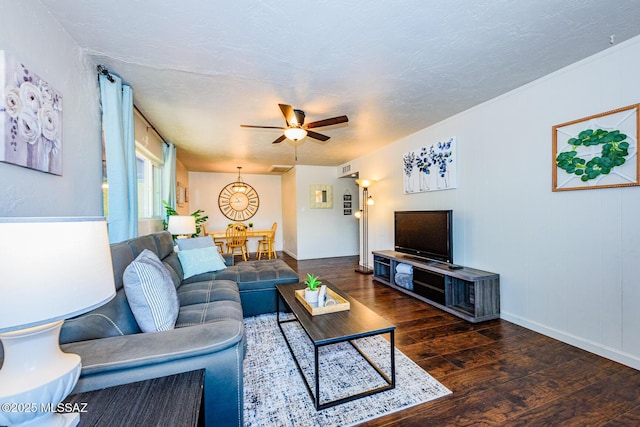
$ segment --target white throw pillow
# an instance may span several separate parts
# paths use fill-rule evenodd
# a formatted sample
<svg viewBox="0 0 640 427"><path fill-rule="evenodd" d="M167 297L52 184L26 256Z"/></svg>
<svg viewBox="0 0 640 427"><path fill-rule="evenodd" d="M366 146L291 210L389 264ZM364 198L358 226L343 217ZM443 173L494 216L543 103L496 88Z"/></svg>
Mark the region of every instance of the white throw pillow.
<svg viewBox="0 0 640 427"><path fill-rule="evenodd" d="M131 309L138 324L143 332L155 332L173 329L179 313L179 302L175 287L169 272L154 252L145 249L125 270L123 277L124 290Z"/></svg>

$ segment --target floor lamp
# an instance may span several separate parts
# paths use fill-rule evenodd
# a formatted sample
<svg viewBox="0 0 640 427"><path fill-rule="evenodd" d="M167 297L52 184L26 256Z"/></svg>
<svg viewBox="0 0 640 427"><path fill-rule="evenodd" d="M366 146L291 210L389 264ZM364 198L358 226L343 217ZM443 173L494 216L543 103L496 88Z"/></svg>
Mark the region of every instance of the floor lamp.
<svg viewBox="0 0 640 427"><path fill-rule="evenodd" d="M355 271L362 274L373 274L373 269L369 266L368 259L369 261L368 250L368 221L369 215L368 211L370 206L374 204L374 199L368 194L368 188L373 184L373 180L359 180L361 179L355 181L362 189L362 208L355 213L355 217L361 221L362 229L362 254L360 260L360 264Z"/></svg>

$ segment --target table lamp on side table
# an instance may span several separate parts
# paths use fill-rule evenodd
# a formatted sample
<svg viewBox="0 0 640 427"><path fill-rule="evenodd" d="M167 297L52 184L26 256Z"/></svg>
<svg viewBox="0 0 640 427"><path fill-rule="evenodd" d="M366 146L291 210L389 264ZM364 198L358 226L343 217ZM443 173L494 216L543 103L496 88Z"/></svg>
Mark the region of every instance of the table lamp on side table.
<svg viewBox="0 0 640 427"><path fill-rule="evenodd" d="M81 361L79 355L62 352L59 346L59 333L64 320L87 312L104 304L115 296L114 278L106 222L104 218L6 218L0 218L0 235L2 239L0 250L0 340L4 349L4 360L0 369L0 425L57 426L76 426L79 420L78 413L55 413L59 403L72 391L80 375Z"/></svg>
<svg viewBox="0 0 640 427"><path fill-rule="evenodd" d="M172 235L176 235L180 238L186 238L196 233L196 226L195 217L190 215L173 215L169 216L167 229Z"/></svg>

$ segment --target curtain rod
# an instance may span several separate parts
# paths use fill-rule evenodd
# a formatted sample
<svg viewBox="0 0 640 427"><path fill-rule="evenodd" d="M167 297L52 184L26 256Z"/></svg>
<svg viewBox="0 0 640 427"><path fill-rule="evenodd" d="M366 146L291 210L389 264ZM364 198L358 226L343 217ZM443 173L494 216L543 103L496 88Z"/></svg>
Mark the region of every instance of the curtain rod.
<svg viewBox="0 0 640 427"><path fill-rule="evenodd" d="M134 105L134 109L138 112L151 128L162 140L164 144L169 148L169 144L166 140L154 126L145 116L135 104Z"/></svg>
<svg viewBox="0 0 640 427"><path fill-rule="evenodd" d="M150 128L160 137L164 144L168 147L170 145L162 135L146 117L134 103L133 107L142 117L147 123ZM113 83L116 81L105 66L100 64L96 67L99 75L104 75L109 82Z"/></svg>

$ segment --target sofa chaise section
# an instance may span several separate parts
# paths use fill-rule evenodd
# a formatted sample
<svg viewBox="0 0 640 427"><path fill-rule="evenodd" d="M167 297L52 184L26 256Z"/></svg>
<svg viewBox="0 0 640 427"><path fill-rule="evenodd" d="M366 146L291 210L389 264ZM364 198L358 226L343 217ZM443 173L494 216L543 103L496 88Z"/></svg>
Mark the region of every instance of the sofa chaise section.
<svg viewBox="0 0 640 427"><path fill-rule="evenodd" d="M276 311L276 284L298 282L298 275L282 260L247 261L234 264L232 256L225 255L226 269L205 273L184 279L184 272L171 235L166 231L151 234L111 245L116 291L116 297L105 305L78 317L66 321L61 332L61 349L78 354L83 358L81 375L74 392L83 392L200 369L205 369L203 408L206 426L241 426L243 422L243 381L242 364L246 349L243 317ZM123 280L126 268L145 250L155 253L167 270L176 289L179 309L174 329L143 333L130 307Z"/></svg>
<svg viewBox="0 0 640 427"><path fill-rule="evenodd" d="M193 291L200 286L208 292L197 292L198 298L181 302L174 330L142 333L129 304L123 284L123 275L126 268L145 249L155 252L170 272L179 296L182 283L182 271L169 233L158 233L111 245L117 296L105 305L84 315L66 321L61 333L61 349L78 354L82 357L82 372L74 392L82 392L201 369L205 369L204 392L205 425L241 426L243 421L242 363L246 348L242 308L238 289L234 282L218 280L189 284Z"/></svg>

